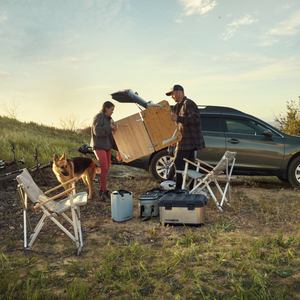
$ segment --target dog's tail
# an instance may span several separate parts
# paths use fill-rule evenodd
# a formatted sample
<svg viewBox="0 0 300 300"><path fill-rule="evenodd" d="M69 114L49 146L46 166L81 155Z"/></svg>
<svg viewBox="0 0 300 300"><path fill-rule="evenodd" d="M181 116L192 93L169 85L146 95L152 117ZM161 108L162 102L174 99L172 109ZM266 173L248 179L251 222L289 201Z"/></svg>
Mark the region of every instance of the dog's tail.
<svg viewBox="0 0 300 300"><path fill-rule="evenodd" d="M101 173L101 169L100 166L96 166L96 174L100 174Z"/></svg>

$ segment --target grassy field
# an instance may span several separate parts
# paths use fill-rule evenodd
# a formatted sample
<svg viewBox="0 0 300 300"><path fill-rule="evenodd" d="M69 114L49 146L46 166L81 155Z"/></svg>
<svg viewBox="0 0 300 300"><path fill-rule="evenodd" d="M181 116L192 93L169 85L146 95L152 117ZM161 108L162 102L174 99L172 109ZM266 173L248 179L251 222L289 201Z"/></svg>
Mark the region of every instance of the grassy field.
<svg viewBox="0 0 300 300"><path fill-rule="evenodd" d="M1 155L0 159L9 160L13 160L13 155L11 151L11 144L14 143L15 147L16 159L19 160L21 156L25 158L25 167L32 167L34 164L34 160L35 148L37 148L39 160L40 162L49 163L53 158L53 154L56 153L60 156L65 152L68 157L76 156L80 156L80 152L77 152L77 148L83 144L90 144L90 136L76 133L72 131L57 129L53 127L39 125L33 122L25 123L5 117L0 116L0 151Z"/></svg>
<svg viewBox="0 0 300 300"><path fill-rule="evenodd" d="M110 204L101 202L97 196L99 181L94 182L94 198L81 210L82 214L84 247L81 256L74 255L74 243L54 225L47 223L30 251L23 252L22 206L14 183L2 185L0 191L0 299L300 299L300 255L299 216L300 210L299 193L286 184L273 177L232 177L231 204L223 212L219 212L211 198L207 203L205 225L200 227L186 226L162 226L158 217L144 222L138 218L138 199L139 195L154 187L159 187L159 183L149 173L129 167L111 166L108 181L110 191L124 189L133 191L133 219L126 222L118 223L111 220ZM42 128L34 124L25 124L19 134L12 124L13 133L5 129L5 136L9 139L1 153L9 152L11 142L15 142L16 150L29 156L33 148L38 147L45 163L51 160L54 152L66 152L68 157L78 155L77 147L89 141L89 137L59 130L55 133L53 128ZM34 177L38 185L45 190L58 184L50 168L42 171L49 185L43 186L38 173ZM41 215L30 208L30 216L34 225ZM77 185L77 191L87 191L87 187L80 180ZM2 136L2 129L6 120L0 118L1 142L6 138ZM28 129L28 138L20 138ZM46 149L50 150L43 156Z"/></svg>

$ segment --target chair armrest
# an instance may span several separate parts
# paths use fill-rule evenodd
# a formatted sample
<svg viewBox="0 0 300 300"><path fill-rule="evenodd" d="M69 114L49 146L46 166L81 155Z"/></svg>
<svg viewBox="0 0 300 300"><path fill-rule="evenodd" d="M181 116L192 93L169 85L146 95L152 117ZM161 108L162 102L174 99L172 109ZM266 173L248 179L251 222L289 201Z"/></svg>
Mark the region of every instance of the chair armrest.
<svg viewBox="0 0 300 300"><path fill-rule="evenodd" d="M63 186L73 182L77 180L76 176L75 178L71 179L70 180L59 185L43 193L45 194L45 195L59 188L63 187Z"/></svg>
<svg viewBox="0 0 300 300"><path fill-rule="evenodd" d="M50 198L42 203L38 204L39 205L34 206L34 209L36 209L43 205L45 205L45 204L54 200L65 194L70 192L75 189L75 187L71 187L73 188L68 189L61 193L51 198Z"/></svg>
<svg viewBox="0 0 300 300"><path fill-rule="evenodd" d="M208 164L203 161L198 159L199 158L196 158L194 159L201 163L213 169L214 167Z"/></svg>
<svg viewBox="0 0 300 300"><path fill-rule="evenodd" d="M198 168L199 168L208 173L211 172L206 169L192 162L185 158L182 159L189 163L193 165Z"/></svg>

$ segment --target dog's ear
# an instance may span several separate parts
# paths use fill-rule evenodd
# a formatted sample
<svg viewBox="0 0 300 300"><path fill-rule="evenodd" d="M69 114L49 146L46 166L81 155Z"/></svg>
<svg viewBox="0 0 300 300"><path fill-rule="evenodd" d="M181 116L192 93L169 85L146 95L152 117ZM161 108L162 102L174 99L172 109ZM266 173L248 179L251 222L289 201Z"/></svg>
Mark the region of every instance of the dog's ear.
<svg viewBox="0 0 300 300"><path fill-rule="evenodd" d="M55 153L53 158L53 162L56 163L59 159L58 155Z"/></svg>
<svg viewBox="0 0 300 300"><path fill-rule="evenodd" d="M61 158L60 157L61 160L65 160L65 152L63 152L63 154Z"/></svg>

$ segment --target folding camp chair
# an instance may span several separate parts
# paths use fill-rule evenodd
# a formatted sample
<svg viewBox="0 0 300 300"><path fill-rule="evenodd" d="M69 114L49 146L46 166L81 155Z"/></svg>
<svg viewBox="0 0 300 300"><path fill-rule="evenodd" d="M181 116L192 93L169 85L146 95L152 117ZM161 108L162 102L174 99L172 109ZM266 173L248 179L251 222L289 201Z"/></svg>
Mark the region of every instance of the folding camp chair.
<svg viewBox="0 0 300 300"><path fill-rule="evenodd" d="M194 163L186 159L184 159L186 162L184 171L180 171L183 177L182 189L188 189L193 179L194 180L194 184L193 188L188 192L191 194L196 192L198 193L206 188L209 192L214 200L219 210L222 211L222 208L224 201L230 206L230 180L235 161L236 152L225 151L225 153L217 165L214 167L196 158L197 164ZM208 185L212 182L214 182L216 186L222 197L220 203L217 200L210 186ZM223 191L217 181L217 177L224 174L225 172L226 178L226 185ZM188 170L189 163L195 166L196 170ZM207 174L200 173L200 170L204 171ZM208 170L200 164L210 168ZM228 200L226 197L226 191L228 194Z"/></svg>
<svg viewBox="0 0 300 300"><path fill-rule="evenodd" d="M23 169L22 173L16 177L19 184L18 185L20 196L23 205L24 231L24 246L25 250L29 250L33 244L45 223L48 218L54 222L57 226L75 242L78 256L80 254L83 246L82 234L80 216L80 206L87 204L87 193L85 192L75 194L75 184L76 178L70 180L58 186L43 193L35 183L27 169ZM41 218L33 231L32 231L28 214L27 213L27 202L28 198L35 204L34 209L40 209L43 214ZM74 227L74 236L55 218L61 215ZM72 187L57 195L50 198L45 195L71 183ZM58 202L54 200L68 193L70 193L68 197ZM31 234L29 238L29 244L27 244L27 222ZM66 215L67 210L71 212L71 218ZM23 192L26 194L24 198Z"/></svg>

